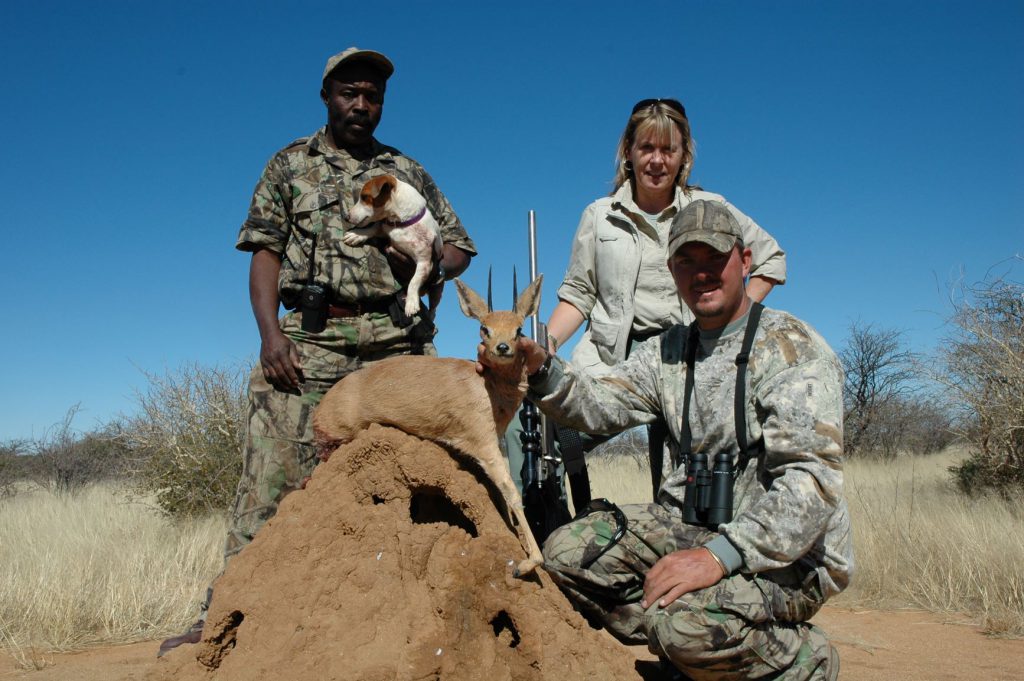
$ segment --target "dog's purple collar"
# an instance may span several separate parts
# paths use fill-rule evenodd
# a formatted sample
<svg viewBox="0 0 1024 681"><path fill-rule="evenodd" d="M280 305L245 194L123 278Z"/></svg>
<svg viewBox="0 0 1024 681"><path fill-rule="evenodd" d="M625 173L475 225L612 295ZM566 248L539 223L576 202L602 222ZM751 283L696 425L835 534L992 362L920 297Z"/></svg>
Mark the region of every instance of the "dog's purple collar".
<svg viewBox="0 0 1024 681"><path fill-rule="evenodd" d="M396 227L406 227L414 224L421 220L425 216L426 212L426 205L419 213L412 218L406 221L402 222L398 222L388 221L388 225Z"/></svg>

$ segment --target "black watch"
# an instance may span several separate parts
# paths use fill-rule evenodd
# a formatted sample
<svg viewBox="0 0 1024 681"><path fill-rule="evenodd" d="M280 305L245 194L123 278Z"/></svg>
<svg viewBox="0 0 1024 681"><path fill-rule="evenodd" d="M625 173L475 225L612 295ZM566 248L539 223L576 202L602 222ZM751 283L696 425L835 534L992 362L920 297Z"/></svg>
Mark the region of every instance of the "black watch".
<svg viewBox="0 0 1024 681"><path fill-rule="evenodd" d="M548 353L545 362L532 374L528 375L527 379L529 384L537 384L541 383L547 379L550 371L553 355L554 354Z"/></svg>

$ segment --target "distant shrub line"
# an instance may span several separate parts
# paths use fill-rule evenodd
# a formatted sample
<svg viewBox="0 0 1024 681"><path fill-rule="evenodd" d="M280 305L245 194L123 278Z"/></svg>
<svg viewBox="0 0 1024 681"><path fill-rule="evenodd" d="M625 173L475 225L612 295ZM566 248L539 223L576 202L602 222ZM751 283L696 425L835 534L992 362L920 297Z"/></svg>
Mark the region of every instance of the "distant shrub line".
<svg viewBox="0 0 1024 681"><path fill-rule="evenodd" d="M901 332L855 321L839 354L844 367L845 445L847 457L893 459L898 452L935 453L959 439L968 447L969 457L950 471L960 490L970 494L992 489L1007 493L1024 489L1024 285L997 276L976 285L955 290L947 334L936 356L927 359L909 350ZM96 431L78 435L70 427L78 407L72 407L63 421L37 440L0 442L0 497L14 493L18 480L30 480L60 493L71 493L91 481L125 480L138 495L151 499L169 516L186 517L229 508L241 471L241 448L246 410L245 389L247 367L208 367L192 364L162 375L147 374L148 386L136 395L137 413L118 418ZM609 442L603 449L607 455L625 452L643 458L643 430Z"/></svg>
<svg viewBox="0 0 1024 681"><path fill-rule="evenodd" d="M172 517L193 517L226 510L232 502L242 467L241 445L246 407L243 379L248 371L240 367L222 368L191 364L161 376L148 374L148 387L136 395L138 412L131 416L122 416L98 430L77 436L70 426L78 408L72 407L62 422L34 441L14 441L0 444L0 497L15 494L19 482L30 481L59 494L71 494L94 482L114 481L124 484L135 497L144 498Z"/></svg>

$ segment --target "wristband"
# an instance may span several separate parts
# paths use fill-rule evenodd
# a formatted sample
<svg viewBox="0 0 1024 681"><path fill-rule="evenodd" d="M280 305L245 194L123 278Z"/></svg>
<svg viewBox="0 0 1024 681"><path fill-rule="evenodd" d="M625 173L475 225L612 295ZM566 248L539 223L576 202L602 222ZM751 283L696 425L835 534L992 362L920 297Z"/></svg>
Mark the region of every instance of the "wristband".
<svg viewBox="0 0 1024 681"><path fill-rule="evenodd" d="M547 353L547 357L544 363L533 373L527 376L527 380L529 384L534 385L539 384L546 380L549 374L553 355L551 353Z"/></svg>
<svg viewBox="0 0 1024 681"><path fill-rule="evenodd" d="M714 560L718 565L722 572L722 576L726 578L729 574L729 571L726 567L724 563L711 549L706 546L702 546Z"/></svg>

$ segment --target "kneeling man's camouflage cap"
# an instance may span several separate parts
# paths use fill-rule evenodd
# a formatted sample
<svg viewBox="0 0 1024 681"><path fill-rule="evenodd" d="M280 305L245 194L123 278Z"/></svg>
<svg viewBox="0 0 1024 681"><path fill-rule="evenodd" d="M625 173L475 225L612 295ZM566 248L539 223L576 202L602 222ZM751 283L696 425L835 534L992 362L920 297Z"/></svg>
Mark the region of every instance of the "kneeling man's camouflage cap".
<svg viewBox="0 0 1024 681"><path fill-rule="evenodd" d="M668 252L670 256L682 245L692 242L704 243L723 253L730 251L737 242L741 244L743 240L741 227L733 214L723 203L715 201L695 200L685 207L674 219L670 229L668 241Z"/></svg>
<svg viewBox="0 0 1024 681"><path fill-rule="evenodd" d="M329 74L344 63L351 63L360 61L368 62L377 68L386 80L394 73L394 65L384 54L375 51L359 49L353 46L329 58L326 63L322 80L326 80Z"/></svg>

